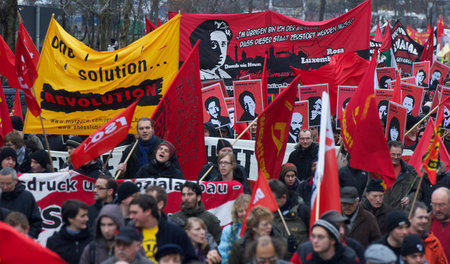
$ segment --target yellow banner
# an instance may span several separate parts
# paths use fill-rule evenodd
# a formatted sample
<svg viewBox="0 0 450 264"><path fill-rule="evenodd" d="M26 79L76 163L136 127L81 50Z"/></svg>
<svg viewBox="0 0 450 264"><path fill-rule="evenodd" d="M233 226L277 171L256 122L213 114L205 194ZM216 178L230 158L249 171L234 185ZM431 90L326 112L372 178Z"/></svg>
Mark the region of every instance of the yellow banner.
<svg viewBox="0 0 450 264"><path fill-rule="evenodd" d="M36 98L42 109L42 117L47 134L64 134L89 135L111 119L141 96L133 120L132 129L134 129L138 118L143 117L150 117L178 71L179 37L180 19L181 15L177 15L168 22L128 46L116 51L106 52L95 51L73 37L69 34L52 18L49 26L38 66L38 72L39 76L34 85ZM42 133L40 120L27 112L25 124L25 133Z"/></svg>

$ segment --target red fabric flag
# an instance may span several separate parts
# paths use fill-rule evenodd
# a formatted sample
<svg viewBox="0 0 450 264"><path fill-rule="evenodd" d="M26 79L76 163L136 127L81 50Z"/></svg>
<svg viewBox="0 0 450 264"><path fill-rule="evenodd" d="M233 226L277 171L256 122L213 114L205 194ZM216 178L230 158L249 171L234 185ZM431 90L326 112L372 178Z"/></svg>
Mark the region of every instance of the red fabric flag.
<svg viewBox="0 0 450 264"><path fill-rule="evenodd" d="M386 25L382 42L382 47L381 45L380 51L383 52L388 50L391 49L392 45L391 29L390 26L389 21L387 21L387 25Z"/></svg>
<svg viewBox="0 0 450 264"><path fill-rule="evenodd" d="M318 165L313 181L313 185L311 199L311 208L310 227L312 227L315 221L317 221L324 212L331 210L341 211L339 180L335 146L333 132L331 124L330 105L328 94L324 92L322 96L322 110L320 131L320 135L325 135L320 137L319 142Z"/></svg>
<svg viewBox="0 0 450 264"><path fill-rule="evenodd" d="M420 61L430 61L432 64L433 60L434 40L434 27L433 27L424 46L424 48L420 57Z"/></svg>
<svg viewBox="0 0 450 264"><path fill-rule="evenodd" d="M262 82L262 88L263 104L264 110L268 105L268 93L267 76L267 54L266 54L264 62L264 64L261 78Z"/></svg>
<svg viewBox="0 0 450 264"><path fill-rule="evenodd" d="M379 42L381 43L383 39L383 36L380 28L378 18L377 20L377 28L376 26L374 41Z"/></svg>
<svg viewBox="0 0 450 264"><path fill-rule="evenodd" d="M258 167L264 174L267 179L273 178L278 180L281 167L285 152L292 114L298 89L298 81L300 76L297 76L290 84L288 88L278 95L274 101L268 106L258 118L258 121L255 145L255 153L258 163Z"/></svg>
<svg viewBox="0 0 450 264"><path fill-rule="evenodd" d="M8 79L9 86L14 87L19 87L19 84L17 78L15 67L15 58L14 54L11 50L10 48L1 36L0 37L0 60L2 64L0 68L0 74Z"/></svg>
<svg viewBox="0 0 450 264"><path fill-rule="evenodd" d="M0 81L0 147L3 146L3 139L6 134L12 131L13 131L13 129L11 121L9 114L9 112L4 93L2 86Z"/></svg>
<svg viewBox="0 0 450 264"><path fill-rule="evenodd" d="M158 17L157 26L158 27L162 26L161 25L161 21Z"/></svg>
<svg viewBox="0 0 450 264"><path fill-rule="evenodd" d="M78 168L87 162L92 160L104 153L112 149L123 141L128 134L138 100L116 116L93 133L76 148L70 157L74 168Z"/></svg>
<svg viewBox="0 0 450 264"><path fill-rule="evenodd" d="M245 123L235 123L233 127L237 134L239 135L247 128L247 124ZM251 135L249 130L247 130L241 138L242 139L247 140L251 140Z"/></svg>
<svg viewBox="0 0 450 264"><path fill-rule="evenodd" d="M295 74L300 76L300 80L303 85L329 83L329 91L331 107L331 113L332 115L336 114L337 90L337 85L342 85L357 86L367 70L369 63L370 62L362 58L355 52L345 52L347 53L338 54L331 57L330 63L321 67L318 69L309 71L297 69L292 67L291 68Z"/></svg>
<svg viewBox="0 0 450 264"><path fill-rule="evenodd" d="M439 22L437 26L437 34L438 40L442 37L444 33L444 29L445 25L444 23L442 14L440 14L440 18Z"/></svg>
<svg viewBox="0 0 450 264"><path fill-rule="evenodd" d="M20 117L22 120L23 122L23 116L21 104L19 91L20 90L16 89L14 102L12 110L12 115Z"/></svg>
<svg viewBox="0 0 450 264"><path fill-rule="evenodd" d="M252 196L245 216L243 222L240 234L242 237L246 229L246 220L249 213L253 208L259 205L268 208L272 212L278 211L278 206L271 190L268 184L263 172L259 169L258 177L252 191Z"/></svg>
<svg viewBox="0 0 450 264"><path fill-rule="evenodd" d="M0 263L4 264L21 263L35 263L58 264L62 264L66 263L54 252L44 247L32 239L20 233L12 227L5 223L0 222Z"/></svg>
<svg viewBox="0 0 450 264"><path fill-rule="evenodd" d="M427 174L431 184L433 185L436 184L436 172L439 162L439 155L440 141L439 143L441 127L443 116L444 111L441 111L439 116L438 116L436 125L434 127L431 139L429 142L428 148L425 154L422 159L423 167Z"/></svg>
<svg viewBox="0 0 450 264"><path fill-rule="evenodd" d="M184 175L187 180L195 180L206 161L206 154L204 138L203 117L201 87L199 61L198 42L193 48L155 110L152 117L154 121L154 129L156 135L172 143L176 148L177 157Z"/></svg>
<svg viewBox="0 0 450 264"><path fill-rule="evenodd" d="M20 29L18 33L16 44L15 64L16 68L17 77L19 84L18 88L23 90L25 95L25 100L28 108L33 115L37 116L41 113L41 109L36 100L31 90L38 75L36 67L39 58L39 54L36 49L28 34L22 24L20 24Z"/></svg>
<svg viewBox="0 0 450 264"><path fill-rule="evenodd" d="M377 62L376 56L372 56L372 60L368 69L357 89L344 110L342 122L342 129L341 131L344 144L351 156L350 164L352 168L360 169L374 173L379 173L388 187L395 182L396 178L388 146L385 140L383 129L379 118L377 106L374 93L374 75Z"/></svg>
<svg viewBox="0 0 450 264"><path fill-rule="evenodd" d="M393 95L392 101L401 105L402 105L401 100L401 80L400 73L401 72L397 71L397 75L395 83L393 89L394 90Z"/></svg>
<svg viewBox="0 0 450 264"><path fill-rule="evenodd" d="M147 17L147 15L145 15L145 20L146 32L147 34L156 29L156 27Z"/></svg>

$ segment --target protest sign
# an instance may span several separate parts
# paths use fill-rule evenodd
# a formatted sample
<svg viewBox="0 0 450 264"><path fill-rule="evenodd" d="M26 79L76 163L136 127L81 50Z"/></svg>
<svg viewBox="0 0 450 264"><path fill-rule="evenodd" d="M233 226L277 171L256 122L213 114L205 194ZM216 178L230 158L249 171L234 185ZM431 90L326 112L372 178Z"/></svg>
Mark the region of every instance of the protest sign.
<svg viewBox="0 0 450 264"><path fill-rule="evenodd" d="M301 130L306 129L308 128L309 122L308 123L309 117L309 109L308 104L309 104L308 100L304 100L304 101L295 102L290 125L290 130L289 132L288 143L298 143L298 137Z"/></svg>
<svg viewBox="0 0 450 264"><path fill-rule="evenodd" d="M336 114L337 112L336 128L340 129L341 127L341 122L343 113L346 106L354 93L356 92L357 86L340 86L339 84L338 88L337 101L337 105Z"/></svg>
<svg viewBox="0 0 450 264"><path fill-rule="evenodd" d="M443 82L447 75L450 69L450 67L447 66L436 61L434 61L432 66L431 67L429 76L430 76L429 82L429 86L430 90L435 90L439 84L443 84Z"/></svg>
<svg viewBox="0 0 450 264"><path fill-rule="evenodd" d="M422 87L428 87L428 83L430 66L430 62L429 61L425 61L423 62L417 62L413 63L413 74L415 77L415 85L421 86Z"/></svg>
<svg viewBox="0 0 450 264"><path fill-rule="evenodd" d="M397 65L402 71L402 72L411 73L413 63L414 63L422 52L424 46L422 46L409 37L405 29L398 19L391 30L392 34L392 38L393 50Z"/></svg>
<svg viewBox="0 0 450 264"><path fill-rule="evenodd" d="M391 67L387 68L377 68L376 70L378 81L378 85L380 89L388 89L392 80L395 80L396 76L395 68L394 67Z"/></svg>
<svg viewBox="0 0 450 264"><path fill-rule="evenodd" d="M262 97L261 84L261 80L243 80L233 82L234 89L235 109L235 119L237 123L244 122L250 122L254 120L264 110L263 106Z"/></svg>
<svg viewBox="0 0 450 264"><path fill-rule="evenodd" d="M387 118L387 124L385 133L387 141L398 141L403 143L406 124L407 109L399 104L393 102L389 102L389 108Z"/></svg>
<svg viewBox="0 0 450 264"><path fill-rule="evenodd" d="M300 100L309 100L309 127L316 126L320 126L320 118L321 114L322 104L321 96L324 91L328 93L328 84L318 84L314 85L303 85L299 87Z"/></svg>
<svg viewBox="0 0 450 264"><path fill-rule="evenodd" d="M203 108L203 122L210 122L217 127L221 127L223 126L230 125L231 122L229 116L228 111L220 85L220 83L215 83L215 84L202 88L201 93L202 91L202 98L204 107Z"/></svg>
<svg viewBox="0 0 450 264"><path fill-rule="evenodd" d="M403 106L407 108L407 113L410 115L416 116L420 113L423 97L423 87L405 83L401 83L401 94L402 102Z"/></svg>

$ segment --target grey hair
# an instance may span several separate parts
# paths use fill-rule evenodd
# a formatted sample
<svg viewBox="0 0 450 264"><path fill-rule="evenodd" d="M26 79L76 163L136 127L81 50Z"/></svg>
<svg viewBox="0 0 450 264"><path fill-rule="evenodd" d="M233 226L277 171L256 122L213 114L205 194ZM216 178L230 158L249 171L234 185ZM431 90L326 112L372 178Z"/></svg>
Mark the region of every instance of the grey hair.
<svg viewBox="0 0 450 264"><path fill-rule="evenodd" d="M17 180L17 174L15 170L13 168L9 167L5 167L0 170L0 175L6 176L11 174L13 180Z"/></svg>

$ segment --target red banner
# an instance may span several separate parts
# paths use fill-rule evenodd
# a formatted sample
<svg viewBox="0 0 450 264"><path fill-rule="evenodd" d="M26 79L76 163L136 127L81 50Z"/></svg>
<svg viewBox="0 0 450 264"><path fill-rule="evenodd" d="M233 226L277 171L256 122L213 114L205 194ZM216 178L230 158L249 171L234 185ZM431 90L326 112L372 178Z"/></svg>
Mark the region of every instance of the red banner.
<svg viewBox="0 0 450 264"><path fill-rule="evenodd" d="M178 160L184 175L186 179L191 180L197 179L198 174L203 166L206 162L206 158L202 110L202 97L200 88L201 86L199 73L198 47L195 46L182 66L153 114L154 128L158 136L172 143L176 147Z"/></svg>
<svg viewBox="0 0 450 264"><path fill-rule="evenodd" d="M101 127L80 144L74 151L71 156L72 163L75 169L78 168L87 162L92 160L104 153L112 149L123 141L128 134L138 101L136 101L108 122Z"/></svg>
<svg viewBox="0 0 450 264"><path fill-rule="evenodd" d="M180 33L180 60L184 61L193 45L200 39L200 67L202 80L211 79L224 79L228 91L232 93L232 81L237 80L242 76L251 74L253 79L261 79L264 56L267 52L267 69L269 94L278 93L278 87L287 86L294 77L290 70L289 66L301 69L315 69L328 63L332 55L349 51L365 50L369 48L370 22L372 1L368 0L346 13L336 18L318 22L306 22L270 11L246 14L182 14ZM172 17L178 13L170 12L168 17Z"/></svg>
<svg viewBox="0 0 450 264"><path fill-rule="evenodd" d="M395 68L391 67L387 68L377 68L376 70L379 88L382 89L386 89L390 88L391 81L395 80L396 76L396 73Z"/></svg>
<svg viewBox="0 0 450 264"><path fill-rule="evenodd" d="M423 47L408 36L405 29L398 20L394 25L391 31L392 33L392 38L393 50L395 57L397 65L403 72L409 73L411 72L413 61L414 63L422 52Z"/></svg>

